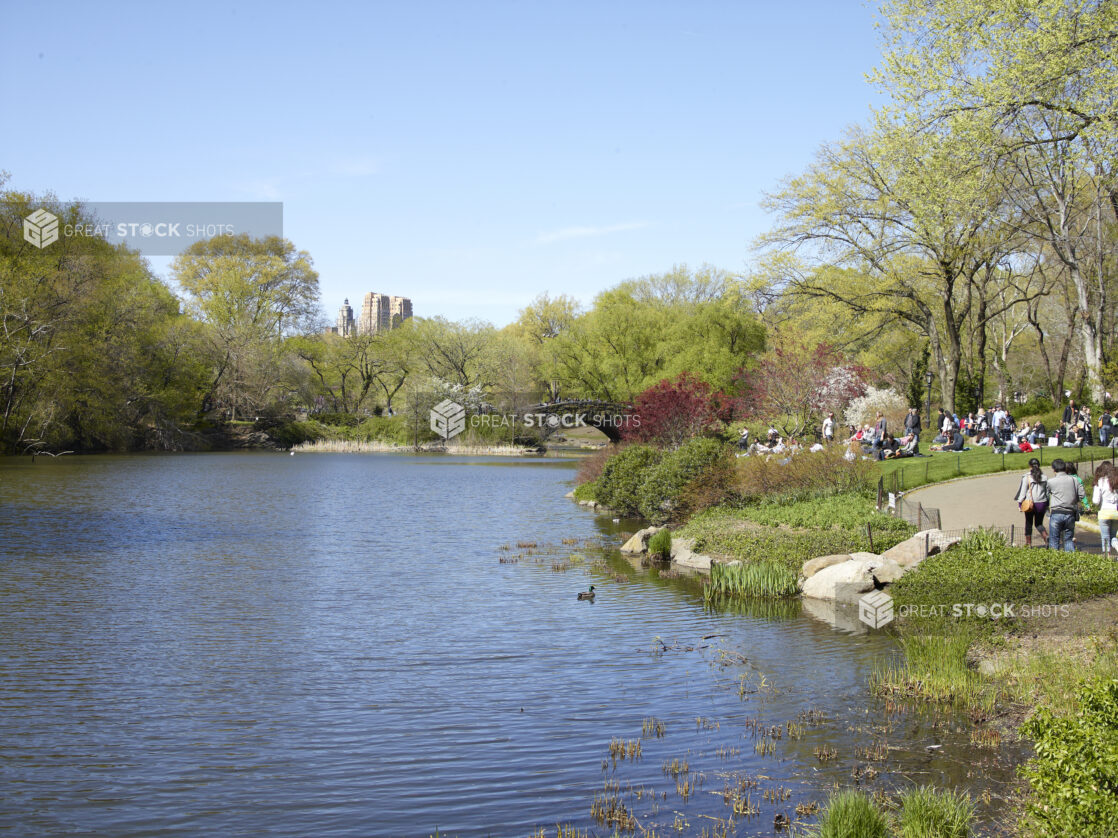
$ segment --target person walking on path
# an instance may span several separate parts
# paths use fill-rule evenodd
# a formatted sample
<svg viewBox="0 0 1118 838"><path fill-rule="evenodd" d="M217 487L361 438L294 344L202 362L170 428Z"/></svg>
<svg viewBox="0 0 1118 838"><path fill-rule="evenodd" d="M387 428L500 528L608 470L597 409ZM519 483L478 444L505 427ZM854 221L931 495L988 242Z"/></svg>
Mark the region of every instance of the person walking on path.
<svg viewBox="0 0 1118 838"><path fill-rule="evenodd" d="M1048 507L1048 487L1047 480L1042 472L1039 460L1035 458L1029 460L1030 472L1023 476L1015 498L1025 517L1025 536L1026 546L1032 546L1032 533L1034 525L1042 544L1047 543L1048 533L1043 526L1043 520Z"/></svg>
<svg viewBox="0 0 1118 838"><path fill-rule="evenodd" d="M1050 549L1062 549L1068 552L1074 552L1075 547L1073 542L1078 506L1086 500L1083 486L1076 478L1066 473L1066 465L1064 459L1058 458L1052 462L1053 476L1047 480L1050 512L1048 545Z"/></svg>
<svg viewBox="0 0 1118 838"><path fill-rule="evenodd" d="M1118 469L1108 462L1102 462L1095 471L1095 483L1091 502L1098 507L1098 520L1100 531L1100 540L1103 554L1109 556L1112 548L1118 555Z"/></svg>
<svg viewBox="0 0 1118 838"><path fill-rule="evenodd" d="M1066 462L1065 467L1066 473L1077 481L1084 496L1082 499L1082 507L1076 507L1075 521L1080 520L1081 512L1090 511L1090 505L1086 498L1086 488L1082 479L1078 474L1078 465L1074 462ZM1072 537L1073 545L1077 542L1075 529L1073 529Z"/></svg>

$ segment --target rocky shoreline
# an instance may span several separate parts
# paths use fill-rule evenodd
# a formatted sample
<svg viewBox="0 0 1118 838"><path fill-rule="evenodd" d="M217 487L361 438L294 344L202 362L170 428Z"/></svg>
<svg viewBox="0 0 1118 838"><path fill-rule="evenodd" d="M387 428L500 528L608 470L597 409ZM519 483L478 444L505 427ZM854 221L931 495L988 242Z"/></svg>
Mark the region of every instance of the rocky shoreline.
<svg viewBox="0 0 1118 838"><path fill-rule="evenodd" d="M799 588L801 597L855 606L863 595L874 590L884 590L927 558L945 551L959 543L960 539L933 528L921 531L880 553L862 552L825 555L805 561L800 571ZM673 536L670 557L673 568L710 575L712 563L741 564L740 560L727 561L695 551L694 539ZM652 525L638 530L618 549L626 555L647 555L649 540L665 527ZM610 511L593 500L578 500L579 505L604 513ZM569 492L566 497L574 500L574 492Z"/></svg>

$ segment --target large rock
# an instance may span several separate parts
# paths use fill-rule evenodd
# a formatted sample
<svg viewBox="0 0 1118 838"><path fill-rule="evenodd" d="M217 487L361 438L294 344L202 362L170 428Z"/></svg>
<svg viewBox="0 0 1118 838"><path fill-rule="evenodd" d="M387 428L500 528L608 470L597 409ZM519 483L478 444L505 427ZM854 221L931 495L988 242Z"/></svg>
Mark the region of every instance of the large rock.
<svg viewBox="0 0 1118 838"><path fill-rule="evenodd" d="M860 594L874 589L875 585L874 577L865 561L850 560L820 570L804 582L803 595L810 598L843 602L856 602Z"/></svg>
<svg viewBox="0 0 1118 838"><path fill-rule="evenodd" d="M864 551L860 551L849 554L852 560L865 562L872 567L880 563L882 557L878 554Z"/></svg>
<svg viewBox="0 0 1118 838"><path fill-rule="evenodd" d="M675 538L672 543L671 558L673 564L692 570L709 573L712 560L710 556L693 552L694 540L686 538Z"/></svg>
<svg viewBox="0 0 1118 838"><path fill-rule="evenodd" d="M620 548L623 553L636 554L645 553L647 549L648 541L652 535L659 531L663 527L652 526L640 530L636 533Z"/></svg>
<svg viewBox="0 0 1118 838"><path fill-rule="evenodd" d="M810 578L820 571L828 567L848 561L852 558L850 554L837 554L831 555L823 556L808 560L802 565L801 576L806 579Z"/></svg>
<svg viewBox="0 0 1118 838"><path fill-rule="evenodd" d="M904 568L910 568L915 566L928 556L935 555L948 549L959 542L959 538L950 536L937 529L932 529L919 532L910 538L899 543L882 554L884 558L890 559Z"/></svg>
<svg viewBox="0 0 1118 838"><path fill-rule="evenodd" d="M879 585L890 584L897 581L907 570L891 559L880 556L880 561L868 567L875 580Z"/></svg>
<svg viewBox="0 0 1118 838"><path fill-rule="evenodd" d="M705 556L701 553L694 552L695 538L672 538L672 564L692 570L696 570L702 573L710 573L710 564L712 560L710 556Z"/></svg>

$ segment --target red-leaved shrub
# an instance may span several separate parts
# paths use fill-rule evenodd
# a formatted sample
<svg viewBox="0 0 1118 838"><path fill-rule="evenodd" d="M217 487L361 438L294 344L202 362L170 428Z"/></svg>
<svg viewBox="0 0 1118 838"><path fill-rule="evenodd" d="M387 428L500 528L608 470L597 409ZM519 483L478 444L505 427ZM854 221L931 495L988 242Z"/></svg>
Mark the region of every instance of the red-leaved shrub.
<svg viewBox="0 0 1118 838"><path fill-rule="evenodd" d="M707 433L716 427L719 403L709 385L688 372L673 379L665 379L641 393L634 402L634 416L624 429L624 437L628 440L675 447L692 438Z"/></svg>

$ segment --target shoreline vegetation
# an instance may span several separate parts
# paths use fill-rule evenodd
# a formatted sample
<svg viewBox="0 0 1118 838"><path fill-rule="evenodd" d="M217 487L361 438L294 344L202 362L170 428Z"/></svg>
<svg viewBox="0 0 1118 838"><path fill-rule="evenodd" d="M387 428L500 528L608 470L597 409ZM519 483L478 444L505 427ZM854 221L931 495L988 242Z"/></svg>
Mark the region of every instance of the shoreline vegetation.
<svg viewBox="0 0 1118 838"><path fill-rule="evenodd" d="M429 443L415 446L375 441L371 442L333 439L329 440L322 439L295 445L289 450L299 453L439 453L464 456L544 456L546 452L526 446L463 444L464 445Z"/></svg>
<svg viewBox="0 0 1118 838"><path fill-rule="evenodd" d="M1033 755L1019 766L1021 792L1002 817L1003 825L1019 836L1118 835L1118 562L1104 556L1009 546L998 532L980 530L968 533L949 550L924 558L887 588L899 617L884 629L896 637L900 653L876 668L866 691L889 701L965 715L972 723L971 741L993 748L1019 739L1033 744ZM690 440L677 448L633 445L610 448L583 461L571 498L607 513L639 516L659 526L645 530L713 557L712 578L706 582L707 600L780 598L799 594L803 564L815 558L866 551L882 552L915 534L915 526L876 509L876 482L909 468L906 490L955 477L955 455L938 453L927 460L877 463L843 460L841 447L786 456L738 457L731 447ZM834 793L814 826L819 836L972 835L973 801L951 789L924 788L884 803L851 787ZM958 603L1008 603L1020 612L1015 619L945 614L940 607ZM1049 459L1110 459L1108 449L1049 449ZM1002 456L981 452L965 476L1002 471ZM941 827L927 831L906 831L902 825L918 811ZM1006 455L1005 469L1025 471L1030 454Z"/></svg>

